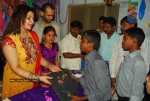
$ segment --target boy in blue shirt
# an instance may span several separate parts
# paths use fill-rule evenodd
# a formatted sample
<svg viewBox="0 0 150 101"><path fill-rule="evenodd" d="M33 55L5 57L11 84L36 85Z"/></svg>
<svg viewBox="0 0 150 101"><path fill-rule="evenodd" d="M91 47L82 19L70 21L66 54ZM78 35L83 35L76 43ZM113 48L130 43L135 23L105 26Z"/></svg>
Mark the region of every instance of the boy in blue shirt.
<svg viewBox="0 0 150 101"><path fill-rule="evenodd" d="M109 70L106 63L98 53L97 51L98 51L100 43L100 34L96 31L92 30L88 30L84 32L82 36L80 45L81 49L81 51L85 52L87 54L84 59L85 59L85 69L83 70L84 74L82 78L80 79L74 78L79 82L80 82L84 90L84 93L86 95L81 97L72 95L69 96L73 99L70 101L81 101L85 100L94 101L108 101L110 100L112 95L111 94L111 86Z"/></svg>
<svg viewBox="0 0 150 101"><path fill-rule="evenodd" d="M118 97L118 101L141 101L144 95L143 90L144 90L144 86L143 84L145 80L146 74L146 66L143 57L141 55L140 48L145 38L145 35L142 29L141 28L133 27L126 30L123 38L122 46L124 51L129 51L129 53L124 56L124 60L121 64L117 75L117 80L116 85Z"/></svg>

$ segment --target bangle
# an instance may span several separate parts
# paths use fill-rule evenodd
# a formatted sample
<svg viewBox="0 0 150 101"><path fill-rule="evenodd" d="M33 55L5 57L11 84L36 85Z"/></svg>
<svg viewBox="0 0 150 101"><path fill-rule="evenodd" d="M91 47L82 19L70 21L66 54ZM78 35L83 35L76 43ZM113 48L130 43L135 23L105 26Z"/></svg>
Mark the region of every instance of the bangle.
<svg viewBox="0 0 150 101"><path fill-rule="evenodd" d="M48 61L45 66L45 68L48 68L50 64Z"/></svg>
<svg viewBox="0 0 150 101"><path fill-rule="evenodd" d="M52 65L54 64L50 65L49 70L51 70L51 72L54 65Z"/></svg>
<svg viewBox="0 0 150 101"><path fill-rule="evenodd" d="M30 72L27 79L31 80L31 75L34 73Z"/></svg>
<svg viewBox="0 0 150 101"><path fill-rule="evenodd" d="M40 81L40 75L37 75L37 83L41 82Z"/></svg>

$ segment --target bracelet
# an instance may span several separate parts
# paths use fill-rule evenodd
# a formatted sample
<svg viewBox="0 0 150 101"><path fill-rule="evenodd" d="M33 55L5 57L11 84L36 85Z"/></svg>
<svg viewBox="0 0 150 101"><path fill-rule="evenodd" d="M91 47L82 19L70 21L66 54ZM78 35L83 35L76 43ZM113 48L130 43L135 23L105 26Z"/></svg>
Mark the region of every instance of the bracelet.
<svg viewBox="0 0 150 101"><path fill-rule="evenodd" d="M27 79L31 80L31 75L34 73L30 72Z"/></svg>
<svg viewBox="0 0 150 101"><path fill-rule="evenodd" d="M40 81L40 75L37 75L37 83L41 82Z"/></svg>
<svg viewBox="0 0 150 101"><path fill-rule="evenodd" d="M45 66L45 68L48 68L50 64L48 61Z"/></svg>
<svg viewBox="0 0 150 101"><path fill-rule="evenodd" d="M51 70L51 72L54 65L52 65L54 64L50 65L49 70Z"/></svg>

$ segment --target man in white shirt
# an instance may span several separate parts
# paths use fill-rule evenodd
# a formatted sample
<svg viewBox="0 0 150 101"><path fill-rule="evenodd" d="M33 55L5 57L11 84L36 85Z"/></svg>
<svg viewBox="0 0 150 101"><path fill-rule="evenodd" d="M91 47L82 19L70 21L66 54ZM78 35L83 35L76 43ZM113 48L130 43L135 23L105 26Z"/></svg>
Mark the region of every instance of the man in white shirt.
<svg viewBox="0 0 150 101"><path fill-rule="evenodd" d="M82 29L82 23L78 21L72 21L70 27L71 25L70 32L67 36L66 34L65 38L60 42L60 49L62 54L61 55L61 67L63 68L67 68L71 70L80 70L81 66L81 60L82 54L81 56L80 46L81 36L79 35Z"/></svg>

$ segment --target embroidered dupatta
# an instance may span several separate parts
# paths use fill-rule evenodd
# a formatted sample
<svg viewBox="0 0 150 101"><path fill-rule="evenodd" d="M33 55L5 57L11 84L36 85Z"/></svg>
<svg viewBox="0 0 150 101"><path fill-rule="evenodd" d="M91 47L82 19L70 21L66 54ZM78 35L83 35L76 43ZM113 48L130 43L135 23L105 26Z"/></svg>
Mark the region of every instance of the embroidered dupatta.
<svg viewBox="0 0 150 101"><path fill-rule="evenodd" d="M38 55L37 53L38 57L37 55L36 65L34 73L36 74L40 74L41 72L40 68L41 54L39 40L37 35L36 32L32 31L30 31L30 33L38 49ZM37 86L37 83L33 83L33 87Z"/></svg>

